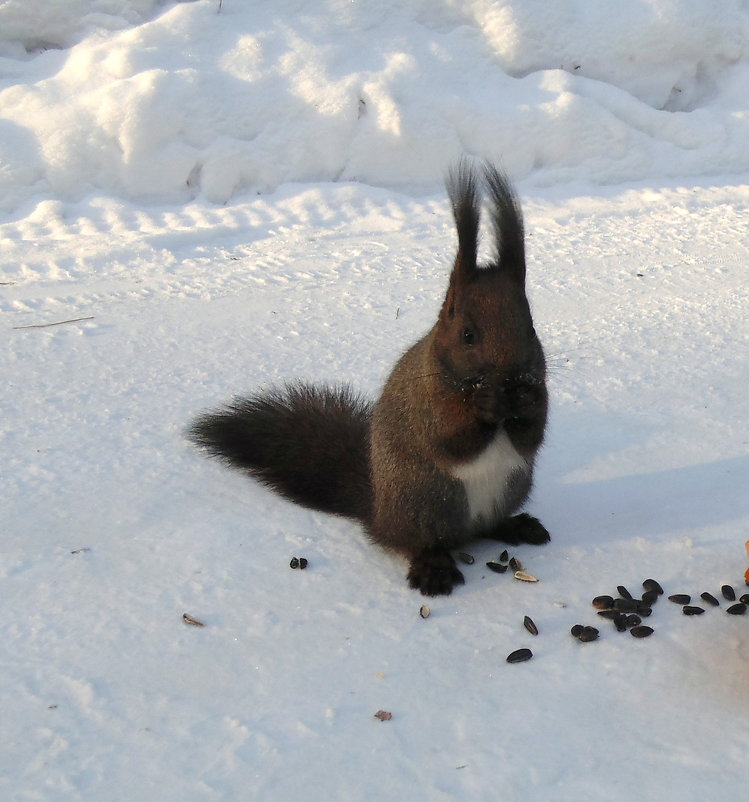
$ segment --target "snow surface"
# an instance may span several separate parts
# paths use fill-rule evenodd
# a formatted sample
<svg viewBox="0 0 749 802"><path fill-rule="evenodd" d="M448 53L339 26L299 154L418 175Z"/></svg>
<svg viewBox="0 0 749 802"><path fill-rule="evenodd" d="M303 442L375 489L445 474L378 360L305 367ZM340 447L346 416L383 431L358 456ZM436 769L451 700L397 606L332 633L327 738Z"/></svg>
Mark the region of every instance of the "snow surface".
<svg viewBox="0 0 749 802"><path fill-rule="evenodd" d="M124 0L6 0L0 6L0 308L6 340L1 352L0 439L3 459L0 662L0 798L12 800L586 800L741 799L749 782L749 619L714 610L691 620L667 600L655 606L652 637L641 642L602 623L600 641L582 645L568 634L573 623L596 623L590 598L653 575L669 593L742 588L749 520L749 374L746 265L749 260L749 10L744 2L683 0L463 2L163 2ZM290 379L346 380L374 396L398 355L431 325L441 300L455 239L441 181L448 163L462 152L500 161L519 184L528 230L529 294L551 367L552 418L530 509L552 531L551 545L513 550L540 582L531 586L485 570L498 545L477 542L464 586L419 618L423 598L406 588L403 563L372 548L353 524L291 506L188 446L182 430L196 413L236 394ZM504 657L520 646L534 649L531 662L509 666ZM287 568L294 554L310 559L305 572ZM535 639L521 627L526 614L540 627ZM206 623L201 629L182 623L186 612Z"/></svg>

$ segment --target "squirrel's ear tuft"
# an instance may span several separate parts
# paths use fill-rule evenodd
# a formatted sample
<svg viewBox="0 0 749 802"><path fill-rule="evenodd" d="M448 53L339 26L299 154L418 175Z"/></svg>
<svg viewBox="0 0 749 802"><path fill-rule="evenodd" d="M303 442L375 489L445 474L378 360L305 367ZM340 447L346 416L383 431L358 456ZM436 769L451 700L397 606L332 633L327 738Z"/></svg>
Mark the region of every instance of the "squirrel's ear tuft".
<svg viewBox="0 0 749 802"><path fill-rule="evenodd" d="M525 263L524 230L521 207L508 178L489 162L484 164L484 176L489 190L491 209L491 217L495 240L496 254L496 266L512 275L519 283L524 284L526 269Z"/></svg>
<svg viewBox="0 0 749 802"><path fill-rule="evenodd" d="M477 268L478 235L480 216L480 201L475 170L465 158L461 158L459 162L449 169L446 185L457 229L458 246L453 273L455 278L469 278Z"/></svg>

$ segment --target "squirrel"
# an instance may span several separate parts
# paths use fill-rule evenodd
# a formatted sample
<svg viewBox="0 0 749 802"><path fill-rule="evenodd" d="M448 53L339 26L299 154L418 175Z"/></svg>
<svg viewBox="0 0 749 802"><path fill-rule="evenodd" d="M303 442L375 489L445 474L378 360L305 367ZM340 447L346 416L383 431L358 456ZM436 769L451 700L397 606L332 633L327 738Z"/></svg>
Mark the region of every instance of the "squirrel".
<svg viewBox="0 0 749 802"><path fill-rule="evenodd" d="M542 523L527 513L516 514L530 493L535 459L544 438L548 408L545 354L534 327L525 289L526 271L523 222L520 204L506 177L488 162L480 173L463 159L449 170L446 185L457 230L458 246L445 298L434 327L399 358L375 404L352 391L348 386L311 386L301 381L235 401L195 419L187 437L233 467L240 468L294 503L359 521L374 543L409 560L408 585L428 596L448 594L465 580L451 553L473 539L486 538L512 543L543 544L551 538ZM488 193L495 248L489 264L477 265L482 181Z"/></svg>

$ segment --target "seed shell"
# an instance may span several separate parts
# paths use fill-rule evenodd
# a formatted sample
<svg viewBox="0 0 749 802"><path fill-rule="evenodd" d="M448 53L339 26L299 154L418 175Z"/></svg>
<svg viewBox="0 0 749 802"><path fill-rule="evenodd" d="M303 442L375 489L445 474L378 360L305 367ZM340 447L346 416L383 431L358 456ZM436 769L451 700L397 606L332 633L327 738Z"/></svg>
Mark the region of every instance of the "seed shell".
<svg viewBox="0 0 749 802"><path fill-rule="evenodd" d="M504 563L508 563L509 561L509 555L507 550L503 550L499 558L499 561Z"/></svg>
<svg viewBox="0 0 749 802"><path fill-rule="evenodd" d="M494 572L499 573L505 573L507 570L507 565L503 564L493 561L489 561L486 563L486 567L487 567Z"/></svg>
<svg viewBox="0 0 749 802"><path fill-rule="evenodd" d="M747 609L747 605L742 602L737 602L726 609L726 613L733 615L742 615L746 613Z"/></svg>
<svg viewBox="0 0 749 802"><path fill-rule="evenodd" d="M732 586L728 585L724 585L721 587L721 591L724 598L729 601L735 601L736 597L735 591Z"/></svg>
<svg viewBox="0 0 749 802"><path fill-rule="evenodd" d="M614 601L613 597L609 595L601 595L594 598L591 603L596 609L600 610L604 610L611 609L613 605Z"/></svg>
<svg viewBox="0 0 749 802"><path fill-rule="evenodd" d="M517 558L513 557L509 561L510 568L514 571L521 571L523 568L522 563Z"/></svg>
<svg viewBox="0 0 749 802"><path fill-rule="evenodd" d="M292 557L290 561L289 565L291 569L295 569L299 568L299 559L296 557Z"/></svg>
<svg viewBox="0 0 749 802"><path fill-rule="evenodd" d="M509 663L515 663L524 662L531 659L533 655L531 650L526 648L521 648L509 654L505 660Z"/></svg>
<svg viewBox="0 0 749 802"><path fill-rule="evenodd" d="M515 579L526 582L539 582L538 578L522 570L516 570L513 575Z"/></svg>
<svg viewBox="0 0 749 802"><path fill-rule="evenodd" d="M639 625L634 627L630 630L630 634L634 637L639 638L644 638L650 636L655 631L651 627L644 625Z"/></svg>
<svg viewBox="0 0 749 802"><path fill-rule="evenodd" d="M534 622L529 616L525 616L523 622L525 629L531 634L535 636L538 635L538 629Z"/></svg>
<svg viewBox="0 0 749 802"><path fill-rule="evenodd" d="M425 605L422 605L420 609L420 614L421 618L425 619L429 616L431 611L430 610L429 606Z"/></svg>
<svg viewBox="0 0 749 802"><path fill-rule="evenodd" d="M187 613L184 613L182 617L183 621L187 624L198 627L204 627L205 625L203 622L195 618Z"/></svg>
<svg viewBox="0 0 749 802"><path fill-rule="evenodd" d="M304 570L308 566L308 562L307 558L303 557L299 557L299 568L300 570Z"/></svg>
<svg viewBox="0 0 749 802"><path fill-rule="evenodd" d="M712 606L719 606L719 602L718 599L708 592L703 592L700 596L701 599Z"/></svg>
<svg viewBox="0 0 749 802"><path fill-rule="evenodd" d="M475 559L471 554L464 552L458 552L457 556L460 561L465 564L470 565L474 563Z"/></svg>
<svg viewBox="0 0 749 802"><path fill-rule="evenodd" d="M691 596L687 594L672 594L667 598L671 601L677 604L684 605L688 605L691 601Z"/></svg>
<svg viewBox="0 0 749 802"><path fill-rule="evenodd" d="M683 614L690 616L700 615L705 612L704 608L697 606L685 605L682 609Z"/></svg>

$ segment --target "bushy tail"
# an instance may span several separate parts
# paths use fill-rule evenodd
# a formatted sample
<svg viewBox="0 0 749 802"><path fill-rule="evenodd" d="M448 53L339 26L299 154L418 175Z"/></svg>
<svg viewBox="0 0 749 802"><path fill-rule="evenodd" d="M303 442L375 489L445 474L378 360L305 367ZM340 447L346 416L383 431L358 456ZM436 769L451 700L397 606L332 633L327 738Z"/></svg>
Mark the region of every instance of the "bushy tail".
<svg viewBox="0 0 749 802"><path fill-rule="evenodd" d="M306 507L355 519L365 524L371 519L372 493L369 465L369 435L372 405L346 387L313 387L297 382L281 389L237 400L221 409L202 414L187 432L190 439L230 465L243 470L287 498Z"/></svg>

